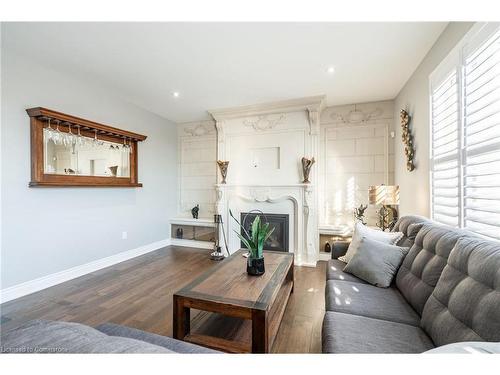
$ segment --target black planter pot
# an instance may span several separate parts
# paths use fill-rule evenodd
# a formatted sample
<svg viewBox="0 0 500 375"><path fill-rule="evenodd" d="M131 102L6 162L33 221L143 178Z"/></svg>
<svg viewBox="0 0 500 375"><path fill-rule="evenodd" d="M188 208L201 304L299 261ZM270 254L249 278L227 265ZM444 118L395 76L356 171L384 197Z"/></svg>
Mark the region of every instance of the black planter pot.
<svg viewBox="0 0 500 375"><path fill-rule="evenodd" d="M250 258L249 256L247 263L247 273L250 275L255 276L259 276L265 274L264 258Z"/></svg>

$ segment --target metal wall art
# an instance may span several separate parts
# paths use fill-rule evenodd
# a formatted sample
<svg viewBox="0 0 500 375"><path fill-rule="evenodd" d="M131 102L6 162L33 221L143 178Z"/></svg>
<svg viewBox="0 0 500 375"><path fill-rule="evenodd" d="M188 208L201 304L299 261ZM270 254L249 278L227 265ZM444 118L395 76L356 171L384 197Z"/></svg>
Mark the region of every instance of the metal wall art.
<svg viewBox="0 0 500 375"><path fill-rule="evenodd" d="M411 118L407 111L401 108L400 115L402 131L402 140L405 147L405 153L407 160L407 170L411 172L415 169L414 160L414 154L413 137L410 130L409 125Z"/></svg>
<svg viewBox="0 0 500 375"><path fill-rule="evenodd" d="M310 159L305 158L307 157L302 157L301 162L302 162L302 166L304 179L302 182L303 183L310 183L309 179L310 171L315 161L314 157Z"/></svg>

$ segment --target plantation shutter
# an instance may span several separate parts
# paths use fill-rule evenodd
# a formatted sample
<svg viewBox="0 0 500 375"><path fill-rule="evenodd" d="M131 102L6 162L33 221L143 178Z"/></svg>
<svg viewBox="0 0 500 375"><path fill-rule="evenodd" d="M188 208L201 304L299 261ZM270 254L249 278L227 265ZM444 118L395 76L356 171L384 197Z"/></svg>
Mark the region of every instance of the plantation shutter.
<svg viewBox="0 0 500 375"><path fill-rule="evenodd" d="M457 68L453 67L442 74L443 80L434 79L435 84L431 83L431 120L432 124L431 145L431 207L433 220L453 226L460 226L460 174L459 113L459 77Z"/></svg>
<svg viewBox="0 0 500 375"><path fill-rule="evenodd" d="M463 56L463 96L464 100L463 121L463 172L464 214L463 227L489 237L500 239L500 31L497 26L492 29L487 28L468 44L464 47Z"/></svg>

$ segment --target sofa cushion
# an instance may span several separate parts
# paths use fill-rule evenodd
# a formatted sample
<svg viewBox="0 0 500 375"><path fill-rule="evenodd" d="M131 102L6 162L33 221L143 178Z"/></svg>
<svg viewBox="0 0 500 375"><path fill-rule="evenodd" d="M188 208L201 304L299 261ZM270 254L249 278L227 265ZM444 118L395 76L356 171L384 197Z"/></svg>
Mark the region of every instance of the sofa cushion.
<svg viewBox="0 0 500 375"><path fill-rule="evenodd" d="M337 259L332 259L328 261L326 272L326 279L329 280L348 281L366 284L366 282L351 274L344 272L343 269L346 265L346 263L341 261Z"/></svg>
<svg viewBox="0 0 500 375"><path fill-rule="evenodd" d="M109 336L91 327L76 323L54 321L34 320L20 327L2 335L2 352L45 353L173 353L172 351L160 346L155 345L137 340L128 338Z"/></svg>
<svg viewBox="0 0 500 375"><path fill-rule="evenodd" d="M220 353L220 352L186 342L168 337L159 335L128 327L109 323L105 323L96 327L96 329L110 336L116 336L134 339L138 340L166 348L176 353L192 353L205 354Z"/></svg>
<svg viewBox="0 0 500 375"><path fill-rule="evenodd" d="M500 242L471 238L464 238L459 240L450 255L446 266L431 296L425 306L422 317L422 326L437 345L442 345L462 341L500 341Z"/></svg>
<svg viewBox="0 0 500 375"><path fill-rule="evenodd" d="M340 312L396 322L419 326L420 322L420 317L405 300L396 288L393 287L385 289L379 288L371 285L345 281L330 280L326 282L325 299L325 309L328 311Z"/></svg>
<svg viewBox="0 0 500 375"><path fill-rule="evenodd" d="M419 314L421 314L424 306L432 292L446 264L449 255L459 238L466 236L467 232L454 229L450 227L438 224L430 223L426 223L418 232L413 245L410 249L401 266L396 276L396 285L406 299Z"/></svg>
<svg viewBox="0 0 500 375"><path fill-rule="evenodd" d="M399 268L403 260L409 249L376 241L363 237L360 242L358 250L344 269L344 271L352 274L378 287L386 288L390 286L394 276Z"/></svg>
<svg viewBox="0 0 500 375"><path fill-rule="evenodd" d="M434 347L432 342L422 329L414 326L393 322L375 319L367 317L327 311L324 317L322 331L322 348L324 353L420 353L428 350Z"/></svg>

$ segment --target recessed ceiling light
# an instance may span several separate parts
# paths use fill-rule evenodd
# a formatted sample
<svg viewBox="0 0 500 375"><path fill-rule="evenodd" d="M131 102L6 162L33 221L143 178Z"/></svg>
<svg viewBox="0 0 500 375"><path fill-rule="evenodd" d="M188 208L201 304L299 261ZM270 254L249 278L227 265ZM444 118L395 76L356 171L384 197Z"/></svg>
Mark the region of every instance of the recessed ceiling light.
<svg viewBox="0 0 500 375"><path fill-rule="evenodd" d="M180 94L178 94L180 93L176 91L172 93L172 95L174 98L178 98Z"/></svg>
<svg viewBox="0 0 500 375"><path fill-rule="evenodd" d="M327 73L332 74L335 72L335 68L334 66L330 66L329 68L328 66Z"/></svg>

